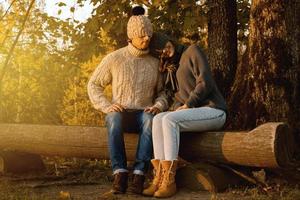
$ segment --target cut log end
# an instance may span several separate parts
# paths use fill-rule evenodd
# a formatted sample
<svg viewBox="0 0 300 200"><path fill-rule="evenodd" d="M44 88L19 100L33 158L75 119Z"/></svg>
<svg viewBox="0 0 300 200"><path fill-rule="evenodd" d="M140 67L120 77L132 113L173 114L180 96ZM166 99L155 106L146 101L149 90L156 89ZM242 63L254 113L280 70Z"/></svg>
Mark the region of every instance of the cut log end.
<svg viewBox="0 0 300 200"><path fill-rule="evenodd" d="M290 128L287 124L279 124L276 128L276 138L274 146L275 156L277 162L279 167L290 167L294 166L293 158L296 148L295 139Z"/></svg>
<svg viewBox="0 0 300 200"><path fill-rule="evenodd" d="M245 179L244 179L231 171L227 169L220 167L207 163L201 162L197 162L199 163L189 165L185 167L178 169L176 178L176 182L179 187L186 187L192 190L204 190L209 191L214 193L217 192L221 192L231 186L242 184L246 183Z"/></svg>
<svg viewBox="0 0 300 200"><path fill-rule="evenodd" d="M17 152L5 151L1 151L0 154L0 172L3 173L13 173L18 174L23 173L34 172L40 172L45 170L45 166L42 159L40 155L25 153Z"/></svg>

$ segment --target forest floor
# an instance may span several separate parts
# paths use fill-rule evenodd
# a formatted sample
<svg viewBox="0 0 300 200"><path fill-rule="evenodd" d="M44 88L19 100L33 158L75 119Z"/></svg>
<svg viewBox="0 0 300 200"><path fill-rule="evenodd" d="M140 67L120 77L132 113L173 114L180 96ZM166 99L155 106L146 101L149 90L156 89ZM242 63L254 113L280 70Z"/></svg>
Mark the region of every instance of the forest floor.
<svg viewBox="0 0 300 200"><path fill-rule="evenodd" d="M81 159L44 158L46 165L46 172L22 175L4 174L0 175L0 200L66 200L70 199L75 200L99 200L103 199L110 200L118 200L141 199L145 200L154 198L128 194L120 195L113 195L109 193L112 181L111 170L107 161L100 161ZM269 187L267 189L256 186L244 186L237 188L230 188L222 193L215 194L205 191L193 191L186 188L180 188L177 194L173 197L168 199L181 200L210 200L214 199L227 200L233 200L237 199L246 200L300 200L300 189L298 185L300 181L295 181L290 182L282 178L272 176L272 178L267 178ZM294 171L291 175L300 177L300 171L298 170L295 175Z"/></svg>

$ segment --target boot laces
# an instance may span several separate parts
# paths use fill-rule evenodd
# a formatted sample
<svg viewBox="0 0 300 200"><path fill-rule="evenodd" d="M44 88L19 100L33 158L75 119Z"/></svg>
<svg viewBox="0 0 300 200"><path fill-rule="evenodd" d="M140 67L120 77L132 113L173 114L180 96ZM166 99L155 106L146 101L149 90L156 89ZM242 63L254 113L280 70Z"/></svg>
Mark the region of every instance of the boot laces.
<svg viewBox="0 0 300 200"><path fill-rule="evenodd" d="M160 185L160 184L162 180L162 178L160 178L162 175L161 163L160 162L157 170L154 169L153 171L154 177L152 183L152 184L156 185Z"/></svg>
<svg viewBox="0 0 300 200"><path fill-rule="evenodd" d="M169 168L170 169L165 169L164 168L163 173L160 185L161 187L165 187L169 185L170 183L170 179L173 175L174 174L176 173L172 172L172 170L171 170L173 166L173 162L172 162Z"/></svg>

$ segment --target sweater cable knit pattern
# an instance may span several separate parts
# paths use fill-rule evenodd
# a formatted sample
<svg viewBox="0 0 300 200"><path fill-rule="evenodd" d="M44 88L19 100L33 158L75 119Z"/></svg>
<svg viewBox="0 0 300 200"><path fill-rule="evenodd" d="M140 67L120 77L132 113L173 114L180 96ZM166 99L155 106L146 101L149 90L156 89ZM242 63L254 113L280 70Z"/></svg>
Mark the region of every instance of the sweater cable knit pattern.
<svg viewBox="0 0 300 200"><path fill-rule="evenodd" d="M126 109L145 109L146 107L155 106L162 111L166 110L168 108L168 104L165 93L163 91L163 86L162 77L158 69L158 60L148 54L148 50L140 50L136 48L129 42L129 45L113 52L104 57L103 59L92 75L88 83L88 95L95 109L100 110L105 113L107 113L113 103L119 103ZM104 89L108 84L112 84L112 101L110 102L104 94Z"/></svg>

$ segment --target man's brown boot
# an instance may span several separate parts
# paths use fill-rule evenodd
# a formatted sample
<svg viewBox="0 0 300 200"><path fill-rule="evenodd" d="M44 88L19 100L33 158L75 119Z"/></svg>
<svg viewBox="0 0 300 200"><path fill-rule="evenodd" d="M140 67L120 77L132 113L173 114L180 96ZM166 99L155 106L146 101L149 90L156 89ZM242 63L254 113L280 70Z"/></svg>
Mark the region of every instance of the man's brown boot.
<svg viewBox="0 0 300 200"><path fill-rule="evenodd" d="M170 161L166 160L162 160L161 162L163 173L163 179L161 184L160 185L158 190L154 193L154 197L162 198L169 197L175 194L177 189L176 190L176 185L175 178L177 166L178 161L176 160Z"/></svg>
<svg viewBox="0 0 300 200"><path fill-rule="evenodd" d="M127 191L128 193L137 194L142 194L145 178L145 176L143 175L133 174L133 178L132 182L129 187Z"/></svg>
<svg viewBox="0 0 300 200"><path fill-rule="evenodd" d="M119 172L114 175L114 181L113 183L111 192L114 194L124 194L126 191L128 184L128 172Z"/></svg>
<svg viewBox="0 0 300 200"><path fill-rule="evenodd" d="M153 196L156 191L158 190L160 182L161 182L162 178L162 170L160 162L160 160L156 159L152 159L151 162L153 166L153 171L154 177L150 186L143 191L143 195L148 196Z"/></svg>

